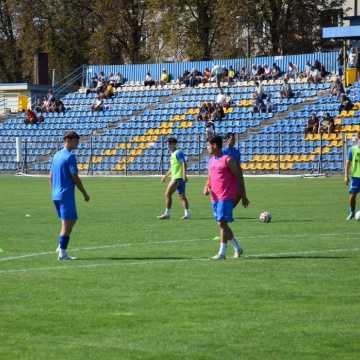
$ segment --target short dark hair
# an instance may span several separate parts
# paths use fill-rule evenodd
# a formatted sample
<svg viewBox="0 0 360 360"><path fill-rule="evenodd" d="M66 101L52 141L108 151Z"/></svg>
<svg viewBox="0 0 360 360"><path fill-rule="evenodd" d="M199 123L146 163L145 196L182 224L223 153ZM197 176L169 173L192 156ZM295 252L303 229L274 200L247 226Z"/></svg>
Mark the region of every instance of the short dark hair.
<svg viewBox="0 0 360 360"><path fill-rule="evenodd" d="M236 135L232 132L228 132L224 137L224 141L225 140L231 139L230 138L235 136Z"/></svg>
<svg viewBox="0 0 360 360"><path fill-rule="evenodd" d="M211 144L216 144L216 146L220 149L222 148L223 142L223 138L221 136L217 135L216 135L212 137L207 141Z"/></svg>
<svg viewBox="0 0 360 360"><path fill-rule="evenodd" d="M66 131L63 137L63 140L70 139L80 139L80 137L75 131L71 130L72 131Z"/></svg>
<svg viewBox="0 0 360 360"><path fill-rule="evenodd" d="M169 137L167 140L168 143L171 144L176 144L177 143L177 139L173 137Z"/></svg>

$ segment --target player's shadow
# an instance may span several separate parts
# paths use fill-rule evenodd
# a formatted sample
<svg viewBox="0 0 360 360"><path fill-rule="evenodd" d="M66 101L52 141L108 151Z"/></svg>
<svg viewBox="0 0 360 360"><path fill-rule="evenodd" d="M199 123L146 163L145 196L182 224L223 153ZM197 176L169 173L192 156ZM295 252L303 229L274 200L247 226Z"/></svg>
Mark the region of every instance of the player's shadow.
<svg viewBox="0 0 360 360"><path fill-rule="evenodd" d="M334 256L308 255L286 255L280 256L282 255L278 256L255 256L253 257L249 256L244 259L249 260L281 260L302 259L309 259L307 260L316 259L325 259L323 260L330 259L348 259L351 257L345 256Z"/></svg>
<svg viewBox="0 0 360 360"><path fill-rule="evenodd" d="M311 219L279 219L278 221L278 219L275 221L273 222L280 223L300 223L315 222L315 220Z"/></svg>
<svg viewBox="0 0 360 360"><path fill-rule="evenodd" d="M167 260L171 261L178 260L194 260L199 258L185 257L177 257L167 256L159 257L161 256L155 257L148 256L140 257L133 257L131 256L127 257L125 256L117 257L113 256L115 257L92 257L82 258L78 260L87 261L101 260L120 261L142 261L157 260L162 261Z"/></svg>

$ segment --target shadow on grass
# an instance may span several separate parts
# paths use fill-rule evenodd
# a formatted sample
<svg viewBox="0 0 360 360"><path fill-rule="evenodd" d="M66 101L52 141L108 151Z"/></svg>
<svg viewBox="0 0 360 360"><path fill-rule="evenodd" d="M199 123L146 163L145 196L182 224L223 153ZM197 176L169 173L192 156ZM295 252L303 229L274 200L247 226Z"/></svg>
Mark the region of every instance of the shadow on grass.
<svg viewBox="0 0 360 360"><path fill-rule="evenodd" d="M133 260L140 261L158 260L160 261L167 260L171 261L178 260L197 260L200 258L184 257L174 257L168 256L160 257L162 256L154 257L149 256L139 257L128 256L130 257L123 256L125 257L94 257L80 258L77 260L86 261L102 260L121 261L125 261L130 260L135 261Z"/></svg>
<svg viewBox="0 0 360 360"><path fill-rule="evenodd" d="M344 256L321 256L316 255L312 256L306 255L296 255L290 256L292 255L276 256L252 256L250 255L244 259L249 260L279 260L284 259L282 260L301 259L310 259L308 260L315 259L349 259L352 257Z"/></svg>

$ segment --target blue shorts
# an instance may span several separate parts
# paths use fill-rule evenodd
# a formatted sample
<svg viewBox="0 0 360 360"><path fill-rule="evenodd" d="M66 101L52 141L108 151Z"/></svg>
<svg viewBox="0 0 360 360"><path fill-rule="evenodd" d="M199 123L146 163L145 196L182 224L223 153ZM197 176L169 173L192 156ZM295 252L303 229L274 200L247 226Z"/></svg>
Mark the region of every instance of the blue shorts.
<svg viewBox="0 0 360 360"><path fill-rule="evenodd" d="M182 179L178 179L174 180L177 184L176 192L179 194L185 194L186 182Z"/></svg>
<svg viewBox="0 0 360 360"><path fill-rule="evenodd" d="M349 189L349 193L359 193L360 191L360 178L358 177L352 177Z"/></svg>
<svg viewBox="0 0 360 360"><path fill-rule="evenodd" d="M223 201L218 201L212 202L213 212L215 220L218 222L220 221L233 222L233 214L234 202L231 200L225 200Z"/></svg>
<svg viewBox="0 0 360 360"><path fill-rule="evenodd" d="M73 199L63 200L55 200L53 201L59 218L62 220L77 220L77 214L75 200L73 197Z"/></svg>

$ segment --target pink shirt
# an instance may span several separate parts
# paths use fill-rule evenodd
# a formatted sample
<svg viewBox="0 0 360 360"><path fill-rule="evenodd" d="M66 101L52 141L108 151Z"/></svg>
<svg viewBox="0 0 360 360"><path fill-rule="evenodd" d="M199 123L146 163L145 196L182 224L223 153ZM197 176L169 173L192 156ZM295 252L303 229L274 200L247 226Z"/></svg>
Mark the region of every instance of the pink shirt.
<svg viewBox="0 0 360 360"><path fill-rule="evenodd" d="M212 156L209 161L209 175L210 179L211 199L212 201L216 201L235 200L237 196L238 192L238 182L235 176L231 172L229 168L226 163L231 157L227 155L223 155L219 157Z"/></svg>

